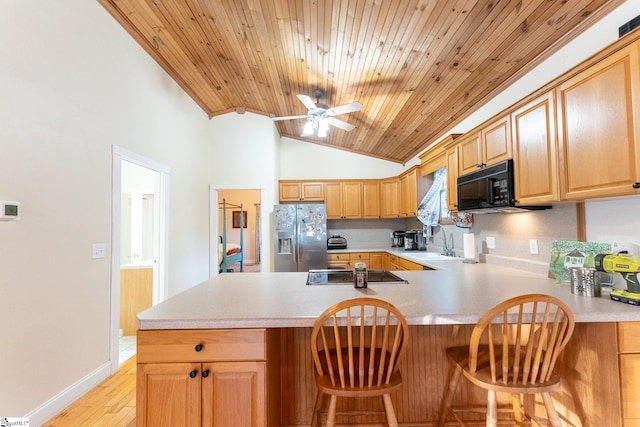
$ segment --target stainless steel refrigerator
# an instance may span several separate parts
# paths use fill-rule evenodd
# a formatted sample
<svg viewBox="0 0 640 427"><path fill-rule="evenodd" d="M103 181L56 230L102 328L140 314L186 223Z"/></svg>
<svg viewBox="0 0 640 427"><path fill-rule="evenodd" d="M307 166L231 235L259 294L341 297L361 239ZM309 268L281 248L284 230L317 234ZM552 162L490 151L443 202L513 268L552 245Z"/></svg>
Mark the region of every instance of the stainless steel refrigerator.
<svg viewBox="0 0 640 427"><path fill-rule="evenodd" d="M307 271L311 269L324 269L328 268L327 249L326 244L327 240L326 209L324 204L286 204L274 206L274 215L275 271L281 272L292 271Z"/></svg>

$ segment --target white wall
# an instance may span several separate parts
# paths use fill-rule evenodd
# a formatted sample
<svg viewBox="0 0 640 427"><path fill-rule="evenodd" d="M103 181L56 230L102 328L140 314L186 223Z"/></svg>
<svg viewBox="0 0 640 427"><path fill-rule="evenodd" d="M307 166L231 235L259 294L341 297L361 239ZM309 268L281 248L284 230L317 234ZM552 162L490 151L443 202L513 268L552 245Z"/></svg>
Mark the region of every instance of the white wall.
<svg viewBox="0 0 640 427"><path fill-rule="evenodd" d="M273 205L277 203L277 192L279 147L277 134L274 130L273 122L267 117L249 113L240 115L233 112L212 118L210 126L212 137L208 147L208 162L210 167L208 181L213 189L261 189L261 227L263 231L261 254L262 262L264 266L263 270L272 270L272 249L269 241L271 225L271 215L273 211Z"/></svg>
<svg viewBox="0 0 640 427"><path fill-rule="evenodd" d="M31 425L37 425L64 407L69 396L91 386L108 372L109 364L112 145L119 145L171 168L169 234L169 290L172 294L208 278L208 202L206 154L210 123L206 116L95 0L25 0L0 3L0 175L0 200L15 200L22 203L22 221L0 223L0 300L2 304L0 371L0 416L31 416ZM91 260L91 245L96 242L107 243L107 258Z"/></svg>
<svg viewBox="0 0 640 427"><path fill-rule="evenodd" d="M384 178L398 175L408 168L397 163L360 155L343 150L326 147L289 138L282 138L281 143L279 179L351 179Z"/></svg>

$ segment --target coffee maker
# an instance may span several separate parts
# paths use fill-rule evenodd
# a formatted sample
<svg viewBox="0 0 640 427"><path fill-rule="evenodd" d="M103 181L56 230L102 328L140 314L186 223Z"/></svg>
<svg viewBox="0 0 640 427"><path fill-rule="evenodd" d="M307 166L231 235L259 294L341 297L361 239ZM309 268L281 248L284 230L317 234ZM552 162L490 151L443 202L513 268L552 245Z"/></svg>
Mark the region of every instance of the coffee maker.
<svg viewBox="0 0 640 427"><path fill-rule="evenodd" d="M404 245L404 240L405 232L403 231L393 231L392 234L392 247L396 248L397 247L403 247Z"/></svg>
<svg viewBox="0 0 640 427"><path fill-rule="evenodd" d="M417 234L416 232L412 230L413 231L406 231L404 237L404 250L406 251L413 250L417 250L417 243L416 238Z"/></svg>

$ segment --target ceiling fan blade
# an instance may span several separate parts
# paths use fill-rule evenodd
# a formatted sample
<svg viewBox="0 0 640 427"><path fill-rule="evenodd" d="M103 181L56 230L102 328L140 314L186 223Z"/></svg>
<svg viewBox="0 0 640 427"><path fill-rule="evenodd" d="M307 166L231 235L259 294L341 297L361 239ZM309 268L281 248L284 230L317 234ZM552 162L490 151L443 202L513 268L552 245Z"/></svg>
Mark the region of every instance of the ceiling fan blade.
<svg viewBox="0 0 640 427"><path fill-rule="evenodd" d="M297 116L289 116L275 117L271 119L274 121L279 121L285 120L300 119L309 117L306 115L299 115Z"/></svg>
<svg viewBox="0 0 640 427"><path fill-rule="evenodd" d="M309 96L305 95L299 94L295 96L297 96L299 100L303 103L308 110L315 110L316 106L312 99Z"/></svg>
<svg viewBox="0 0 640 427"><path fill-rule="evenodd" d="M356 128L355 127L354 125L332 117L328 117L324 119L329 125L342 129L346 131L351 131Z"/></svg>
<svg viewBox="0 0 640 427"><path fill-rule="evenodd" d="M357 102L352 102L354 103L347 104L340 106L328 109L326 114L329 116L333 116L353 112L362 110L363 107L361 103Z"/></svg>

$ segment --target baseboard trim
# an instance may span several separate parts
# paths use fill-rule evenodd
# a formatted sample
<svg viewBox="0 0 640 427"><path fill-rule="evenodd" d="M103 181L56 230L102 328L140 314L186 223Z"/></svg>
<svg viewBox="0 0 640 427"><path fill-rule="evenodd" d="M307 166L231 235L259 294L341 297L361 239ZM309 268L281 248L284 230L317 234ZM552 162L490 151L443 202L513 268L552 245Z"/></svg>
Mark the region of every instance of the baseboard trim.
<svg viewBox="0 0 640 427"><path fill-rule="evenodd" d="M36 427L41 425L56 415L69 405L92 389L109 376L111 372L111 362L106 362L70 386L36 408L26 415L29 419L30 426Z"/></svg>

